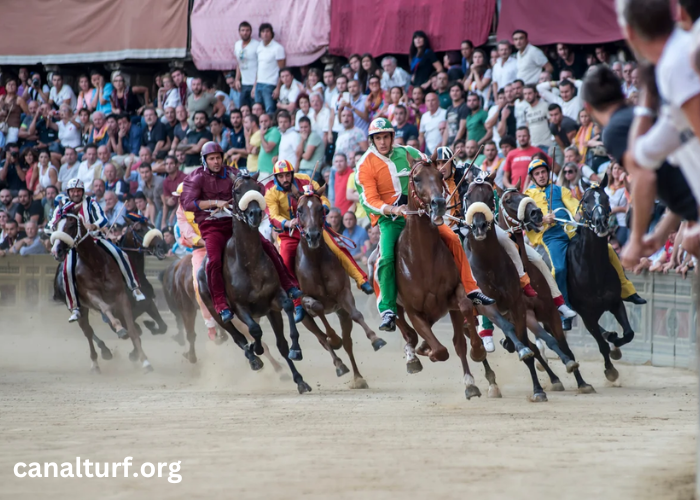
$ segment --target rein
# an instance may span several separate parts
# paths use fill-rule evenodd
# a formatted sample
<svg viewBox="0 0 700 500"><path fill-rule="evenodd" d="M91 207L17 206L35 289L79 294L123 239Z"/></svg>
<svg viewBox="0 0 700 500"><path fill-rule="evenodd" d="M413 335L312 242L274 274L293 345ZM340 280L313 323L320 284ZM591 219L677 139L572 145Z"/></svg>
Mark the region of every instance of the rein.
<svg viewBox="0 0 700 500"><path fill-rule="evenodd" d="M322 230L325 230L329 232L331 236L343 243L346 246L354 250L357 246L354 241L347 237L337 232L328 224L324 222ZM305 239L306 233L307 234L303 227L298 223L293 227L291 227L289 232L290 236L295 228L299 231L301 237ZM317 193L312 191L308 191L298 199L300 200L304 197L316 197L320 202L321 198ZM298 210L297 213L297 220L299 220L298 217Z"/></svg>
<svg viewBox="0 0 700 500"><path fill-rule="evenodd" d="M409 176L409 183L411 195L418 206L418 210L408 210L403 213L403 215L409 215L424 216L422 215L432 216L432 211L428 204L423 201L417 194L417 190L415 184L414 177L418 168L429 164L422 162L416 162L414 166L411 169ZM443 190L448 193L450 192L449 188L445 180L442 180L443 186ZM448 217L446 213L443 217ZM395 220L397 216L392 218Z"/></svg>

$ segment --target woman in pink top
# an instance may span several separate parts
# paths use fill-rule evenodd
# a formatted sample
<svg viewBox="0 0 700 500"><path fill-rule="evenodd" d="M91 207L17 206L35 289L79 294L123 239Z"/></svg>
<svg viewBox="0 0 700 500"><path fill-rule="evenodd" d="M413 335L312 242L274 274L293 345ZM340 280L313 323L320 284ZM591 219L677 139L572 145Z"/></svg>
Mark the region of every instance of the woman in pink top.
<svg viewBox="0 0 700 500"><path fill-rule="evenodd" d="M91 112L95 110L97 106L97 92L93 87L87 75L84 74L79 76L79 86L80 90L77 101L77 110L86 109Z"/></svg>

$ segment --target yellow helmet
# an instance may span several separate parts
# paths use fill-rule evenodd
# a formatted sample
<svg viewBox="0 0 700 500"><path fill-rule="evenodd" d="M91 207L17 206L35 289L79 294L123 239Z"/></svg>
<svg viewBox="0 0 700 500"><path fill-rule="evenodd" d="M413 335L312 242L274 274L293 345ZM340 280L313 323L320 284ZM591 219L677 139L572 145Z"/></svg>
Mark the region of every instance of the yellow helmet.
<svg viewBox="0 0 700 500"><path fill-rule="evenodd" d="M294 173L294 167L289 161L282 159L283 160L278 160L275 164L273 168L273 174L275 175L289 172Z"/></svg>

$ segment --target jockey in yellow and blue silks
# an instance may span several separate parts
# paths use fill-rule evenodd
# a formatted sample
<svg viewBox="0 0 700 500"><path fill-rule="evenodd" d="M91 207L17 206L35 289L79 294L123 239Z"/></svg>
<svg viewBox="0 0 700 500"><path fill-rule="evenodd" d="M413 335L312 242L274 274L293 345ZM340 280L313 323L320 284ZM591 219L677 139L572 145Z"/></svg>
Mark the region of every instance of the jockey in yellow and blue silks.
<svg viewBox="0 0 700 500"><path fill-rule="evenodd" d="M546 248L552 264L554 277L566 303L570 306L567 285L567 251L570 239L575 233L574 228L568 225L568 231L562 223L556 222L554 218L566 218L565 213L553 214L557 209L565 208L573 215L577 213L579 203L567 188L556 185L550 185L550 177L549 166L545 160L537 158L531 161L528 172L533 182L525 194L533 199L544 215L544 227L542 232L528 231L527 235L533 245L542 245ZM624 300L638 304L647 303L636 292L634 286L626 277L618 257L609 244L608 249L610 261L617 273L621 283L621 296Z"/></svg>

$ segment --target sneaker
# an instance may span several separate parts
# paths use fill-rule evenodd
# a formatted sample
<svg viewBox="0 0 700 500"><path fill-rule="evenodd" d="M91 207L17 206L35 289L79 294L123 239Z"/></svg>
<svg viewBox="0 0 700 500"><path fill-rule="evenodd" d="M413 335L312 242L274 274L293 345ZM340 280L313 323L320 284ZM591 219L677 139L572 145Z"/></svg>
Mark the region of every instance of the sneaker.
<svg viewBox="0 0 700 500"><path fill-rule="evenodd" d="M304 318L306 313L304 309L301 305L297 305L299 306L295 306L295 315L294 317L295 323L300 323Z"/></svg>
<svg viewBox="0 0 700 500"><path fill-rule="evenodd" d="M624 299L622 300L624 301L639 305L643 305L647 303L648 302L636 293L635 293Z"/></svg>
<svg viewBox="0 0 700 500"><path fill-rule="evenodd" d="M487 352L495 352L495 346L493 342L493 329L486 329L479 332L479 336L481 337L484 347Z"/></svg>
<svg viewBox="0 0 700 500"><path fill-rule="evenodd" d="M146 300L146 298L140 290L139 288L135 288L132 292L133 296L136 300L137 301L142 301Z"/></svg>
<svg viewBox="0 0 700 500"><path fill-rule="evenodd" d="M538 296L537 292L532 287L529 283L525 285L522 289L524 293L527 297L536 297Z"/></svg>
<svg viewBox="0 0 700 500"><path fill-rule="evenodd" d="M495 303L494 299L488 297L478 290L468 293L467 297L471 300L474 305L491 305Z"/></svg>
<svg viewBox="0 0 700 500"><path fill-rule="evenodd" d="M303 293L299 288L295 287L292 287L285 291L290 299L298 299L302 297Z"/></svg>
<svg viewBox="0 0 700 500"><path fill-rule="evenodd" d="M228 308L221 311L220 316L223 323L227 323L231 321L233 318L233 314Z"/></svg>
<svg viewBox="0 0 700 500"><path fill-rule="evenodd" d="M364 282L360 287L361 291L368 295L372 295L374 292L373 288L372 287L369 282Z"/></svg>
<svg viewBox="0 0 700 500"><path fill-rule="evenodd" d="M563 318L569 319L573 318L577 316L577 313L570 308L565 304L558 306L558 311L559 311Z"/></svg>
<svg viewBox="0 0 700 500"><path fill-rule="evenodd" d="M69 318L69 323L71 323L77 321L81 318L80 310L76 308L71 311L71 315Z"/></svg>
<svg viewBox="0 0 700 500"><path fill-rule="evenodd" d="M386 331L390 332L395 331L396 327L396 316L392 311L387 311L382 314L382 322L379 327L379 331Z"/></svg>

